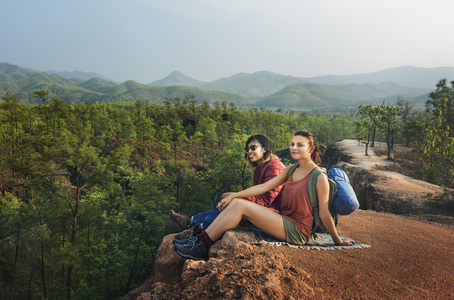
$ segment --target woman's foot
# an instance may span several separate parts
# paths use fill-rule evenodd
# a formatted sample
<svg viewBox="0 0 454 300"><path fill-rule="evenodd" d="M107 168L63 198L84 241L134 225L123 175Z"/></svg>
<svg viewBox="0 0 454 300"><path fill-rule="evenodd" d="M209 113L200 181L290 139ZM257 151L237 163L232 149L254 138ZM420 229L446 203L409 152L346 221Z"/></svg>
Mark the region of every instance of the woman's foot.
<svg viewBox="0 0 454 300"><path fill-rule="evenodd" d="M189 225L190 221L189 220L189 216L184 214L177 213L172 210L170 210L168 214L172 221L175 227L177 232L181 232L187 229Z"/></svg>
<svg viewBox="0 0 454 300"><path fill-rule="evenodd" d="M194 236L198 236L202 231L201 226L199 225L194 225L194 226L183 231L176 235L172 241L174 244L177 243L181 243L185 240L189 238Z"/></svg>
<svg viewBox="0 0 454 300"><path fill-rule="evenodd" d="M196 260L206 260L208 257L208 248L204 245L199 236L191 236L191 237L183 241L183 243L174 243L174 248L177 253L182 257Z"/></svg>

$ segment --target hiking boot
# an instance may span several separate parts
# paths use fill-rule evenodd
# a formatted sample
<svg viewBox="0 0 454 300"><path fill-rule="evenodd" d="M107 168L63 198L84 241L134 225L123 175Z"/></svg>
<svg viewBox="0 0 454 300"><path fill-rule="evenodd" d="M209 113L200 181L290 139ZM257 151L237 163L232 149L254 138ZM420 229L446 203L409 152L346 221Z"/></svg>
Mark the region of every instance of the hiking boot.
<svg viewBox="0 0 454 300"><path fill-rule="evenodd" d="M172 241L174 244L179 243L179 244L183 243L186 239L193 237L197 237L201 232L201 226L199 225L194 225L194 226L188 229L187 229L176 235Z"/></svg>
<svg viewBox="0 0 454 300"><path fill-rule="evenodd" d="M199 237L196 235L189 235L187 236L183 239L178 239L174 238L172 241L172 242L174 245L179 244L181 245L189 242L194 239L196 239Z"/></svg>
<svg viewBox="0 0 454 300"><path fill-rule="evenodd" d="M204 244L202 242L198 236L195 236L184 240L184 242L180 244L174 244L174 249L181 257L197 260L206 260L208 257L208 250Z"/></svg>
<svg viewBox="0 0 454 300"><path fill-rule="evenodd" d="M189 225L189 216L187 215L182 214L174 212L173 210L170 210L168 214L172 221L177 231L177 232L181 232L187 229Z"/></svg>

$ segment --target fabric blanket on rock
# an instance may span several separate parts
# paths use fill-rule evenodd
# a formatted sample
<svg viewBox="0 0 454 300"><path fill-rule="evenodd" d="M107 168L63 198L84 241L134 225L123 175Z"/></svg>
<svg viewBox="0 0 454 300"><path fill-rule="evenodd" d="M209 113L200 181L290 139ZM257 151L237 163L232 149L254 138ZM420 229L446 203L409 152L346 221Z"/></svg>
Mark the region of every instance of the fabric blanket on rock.
<svg viewBox="0 0 454 300"><path fill-rule="evenodd" d="M286 245L290 247L299 248L309 250L332 250L349 249L368 248L372 246L355 241L355 244L348 246L340 246L336 245L329 234L330 233L316 233L315 239L311 238L311 239L307 244L303 245L293 245L285 242L281 242L276 240L259 230L254 230L254 234L258 241L272 244L277 246ZM342 238L347 238L340 234L338 235Z"/></svg>

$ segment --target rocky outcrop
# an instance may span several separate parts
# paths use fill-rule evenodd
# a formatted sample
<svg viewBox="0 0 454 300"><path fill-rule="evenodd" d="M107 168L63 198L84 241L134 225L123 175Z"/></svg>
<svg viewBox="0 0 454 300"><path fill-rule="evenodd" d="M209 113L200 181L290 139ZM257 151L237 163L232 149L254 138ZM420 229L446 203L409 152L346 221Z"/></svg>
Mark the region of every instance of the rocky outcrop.
<svg viewBox="0 0 454 300"><path fill-rule="evenodd" d="M221 240L215 243L210 249L208 261L201 261L187 260L179 256L173 249L172 240L175 234L166 236L159 248L155 261L153 276L141 286L124 297L125 299L282 299L283 295L303 293L307 295L314 295L314 288L307 283L310 279L310 275L300 268L295 267L280 253L272 251L274 246L259 243L251 232L238 230L226 232Z"/></svg>

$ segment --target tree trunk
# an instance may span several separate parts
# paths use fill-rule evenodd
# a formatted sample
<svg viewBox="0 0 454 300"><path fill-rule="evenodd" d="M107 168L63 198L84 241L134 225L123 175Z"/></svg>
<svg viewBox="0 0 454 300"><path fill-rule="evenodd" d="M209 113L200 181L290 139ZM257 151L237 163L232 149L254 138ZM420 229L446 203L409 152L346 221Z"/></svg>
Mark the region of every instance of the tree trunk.
<svg viewBox="0 0 454 300"><path fill-rule="evenodd" d="M376 131L376 127L373 128L372 140L371 147L374 147L375 145L375 139Z"/></svg>
<svg viewBox="0 0 454 300"><path fill-rule="evenodd" d="M14 270L16 269L17 259L18 261L19 249L20 233L20 228L18 228L17 241L15 254L14 263Z"/></svg>
<svg viewBox="0 0 454 300"><path fill-rule="evenodd" d="M180 201L179 202L180 198L180 179L178 176L175 183L176 191L176 202L179 203Z"/></svg>
<svg viewBox="0 0 454 300"><path fill-rule="evenodd" d="M62 262L61 269L61 287L63 287L65 286L64 277L64 265ZM65 224L63 224L62 233L62 249L64 248L65 242L65 238L66 228Z"/></svg>
<svg viewBox="0 0 454 300"><path fill-rule="evenodd" d="M365 156L368 156L368 148L370 141L370 139L371 133L369 129L368 131L365 143Z"/></svg>
<svg viewBox="0 0 454 300"><path fill-rule="evenodd" d="M388 160L391 160L391 151L392 147L391 140L390 125L388 125L388 130L386 136L387 152Z"/></svg>
<svg viewBox="0 0 454 300"><path fill-rule="evenodd" d="M46 288L45 279L44 260L44 247L42 243L41 248L41 273L42 277L43 293L44 298L47 298Z"/></svg>
<svg viewBox="0 0 454 300"><path fill-rule="evenodd" d="M137 259L139 252L141 242L144 231L145 225L145 221L143 221L142 224L142 228L137 246L134 260L133 265L131 269L130 275L128 281L126 288L125 293L128 293L130 290L130 285L135 267L137 262Z"/></svg>
<svg viewBox="0 0 454 300"><path fill-rule="evenodd" d="M67 275L67 299L70 299L71 297L71 275L73 267L71 264L68 268Z"/></svg>
<svg viewBox="0 0 454 300"><path fill-rule="evenodd" d="M32 267L30 275L29 283L29 287L28 292L27 299L31 299L32 282L33 282L34 265L35 265L33 261L32 263Z"/></svg>
<svg viewBox="0 0 454 300"><path fill-rule="evenodd" d="M75 202L74 214L70 241L73 246L75 245L75 239L77 226L78 216L78 212L80 200L80 194L81 192L78 180L78 178L75 180L77 181ZM71 281L72 271L74 267L74 265L70 265L68 268L67 279L67 298L69 299L71 296Z"/></svg>

